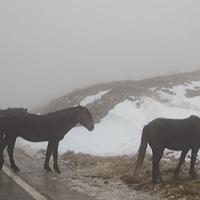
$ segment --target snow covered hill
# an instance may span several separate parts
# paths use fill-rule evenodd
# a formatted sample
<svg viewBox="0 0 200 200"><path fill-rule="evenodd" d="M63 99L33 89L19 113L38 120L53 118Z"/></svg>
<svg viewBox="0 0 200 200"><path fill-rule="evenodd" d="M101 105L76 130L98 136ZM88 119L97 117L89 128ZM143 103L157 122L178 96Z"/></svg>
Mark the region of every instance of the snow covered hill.
<svg viewBox="0 0 200 200"><path fill-rule="evenodd" d="M84 128L79 126L71 130L60 143L59 150L61 154L70 151L86 153L94 155L108 156L111 155L131 155L136 153L139 147L141 134L143 126L153 119L158 117L175 118L186 118L192 115L196 115L200 116L200 72L163 77L135 82L135 81L120 82L109 84L103 84L97 88L96 93L94 88L85 92L88 96L81 95L80 90L78 95L65 96L58 99L56 103L54 102L50 104L58 105L58 102L62 102L61 106L65 100L66 104L71 104L73 99L74 104L82 103L81 104L88 107L96 118L95 128L93 132L89 132ZM42 149L46 149L46 143L32 143L25 141L22 139L18 139L18 146L23 149L32 154Z"/></svg>

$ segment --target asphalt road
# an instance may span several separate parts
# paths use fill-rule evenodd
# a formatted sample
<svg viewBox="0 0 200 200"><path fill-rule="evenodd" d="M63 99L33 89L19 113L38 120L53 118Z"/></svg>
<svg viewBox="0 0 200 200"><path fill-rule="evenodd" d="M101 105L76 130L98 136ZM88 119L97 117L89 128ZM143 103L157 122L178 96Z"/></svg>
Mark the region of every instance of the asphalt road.
<svg viewBox="0 0 200 200"><path fill-rule="evenodd" d="M21 171L17 173L8 172L8 174L12 173L9 178L2 169L0 172L0 200L29 200L35 199L40 200L44 198L34 198L31 196L12 180L10 177L16 177L20 179L25 183L21 185L27 184L39 194L49 200L95 200L82 192L76 191L71 188L69 182L71 182L67 169L63 170L61 165L62 174L58 174L54 172L50 172L48 173L44 171L43 166L44 158L41 158L31 157L25 154L20 150L15 149L15 156L16 164L20 167ZM8 167L7 168L9 172L10 170L7 153L5 151L4 157ZM5 171L6 166L4 166Z"/></svg>
<svg viewBox="0 0 200 200"><path fill-rule="evenodd" d="M28 193L17 184L14 180L9 177L2 171L0 171L0 200L34 200Z"/></svg>

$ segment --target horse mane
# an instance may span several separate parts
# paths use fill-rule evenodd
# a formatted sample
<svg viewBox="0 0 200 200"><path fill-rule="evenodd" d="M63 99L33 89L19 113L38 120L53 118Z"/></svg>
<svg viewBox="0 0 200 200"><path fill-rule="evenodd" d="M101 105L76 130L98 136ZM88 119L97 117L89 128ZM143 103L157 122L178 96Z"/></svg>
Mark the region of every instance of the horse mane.
<svg viewBox="0 0 200 200"><path fill-rule="evenodd" d="M78 110L82 108L86 108L82 106L75 106L73 107L67 108L60 110L58 110L54 112L47 113L46 116L53 116L58 115L56 116L60 115L73 112L76 110Z"/></svg>

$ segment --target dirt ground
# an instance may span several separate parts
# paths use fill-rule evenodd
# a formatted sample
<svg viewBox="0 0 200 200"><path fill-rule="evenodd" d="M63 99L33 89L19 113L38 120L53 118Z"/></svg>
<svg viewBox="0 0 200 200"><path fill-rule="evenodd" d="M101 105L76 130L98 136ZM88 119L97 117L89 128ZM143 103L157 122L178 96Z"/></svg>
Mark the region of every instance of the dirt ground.
<svg viewBox="0 0 200 200"><path fill-rule="evenodd" d="M62 155L62 166L68 166L70 169L72 177L72 188L89 194L97 199L108 200L121 200L144 199L146 198L151 199L178 199L183 200L200 199L200 179L193 180L188 176L189 167L189 163L188 161L183 165L179 180L173 180L173 173L178 161L174 156L167 155L163 158L160 165L163 177L163 184L154 186L151 181L151 155L146 155L142 171L139 175L133 175L136 157L129 157L125 156L121 157L98 157L80 154L74 154L72 151ZM196 162L196 170L200 171L199 161Z"/></svg>

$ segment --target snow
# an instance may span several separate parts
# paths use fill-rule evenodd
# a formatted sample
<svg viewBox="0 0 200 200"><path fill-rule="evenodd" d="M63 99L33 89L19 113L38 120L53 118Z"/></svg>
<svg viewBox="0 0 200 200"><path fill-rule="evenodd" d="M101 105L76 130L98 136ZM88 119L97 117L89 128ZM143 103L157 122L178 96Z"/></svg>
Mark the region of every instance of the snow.
<svg viewBox="0 0 200 200"><path fill-rule="evenodd" d="M59 148L59 153L62 154L70 150L71 151L103 156L126 155L131 155L137 153L139 147L142 130L145 124L158 117L173 118L185 118L190 116L191 114L199 116L200 104L200 97L187 98L184 94L186 89L190 87L194 89L195 86L200 86L200 82L195 82L183 86L179 85L171 88L174 94L173 96L162 91L156 91L160 96L161 99L168 99L168 102L164 102L145 96L142 97L138 100L132 101L126 100L123 102L118 104L102 119L100 123L96 124L94 131L90 132L83 127L75 127L68 133L60 143ZM41 149L46 149L47 143L34 143L28 142L22 139L18 139L18 146L23 149L28 153L33 154L37 153ZM85 98L82 105L92 102L100 98L106 92L104 91L96 95Z"/></svg>
<svg viewBox="0 0 200 200"><path fill-rule="evenodd" d="M171 94L161 91L155 92L160 96L161 100L165 100L169 101L169 105L183 108L195 110L200 110L200 103L199 105L200 100L200 96L198 96L191 98L187 98L185 95L186 90L189 89L193 90L200 89L200 82L198 81L193 81L184 85L178 85L168 90L174 94L172 96ZM165 89L164 87L163 89Z"/></svg>
<svg viewBox="0 0 200 200"><path fill-rule="evenodd" d="M80 105L85 106L88 104L94 103L96 101L100 100L102 97L103 96L106 94L111 90L109 89L110 90L100 91L98 94L94 95L88 96L81 101L80 104Z"/></svg>

